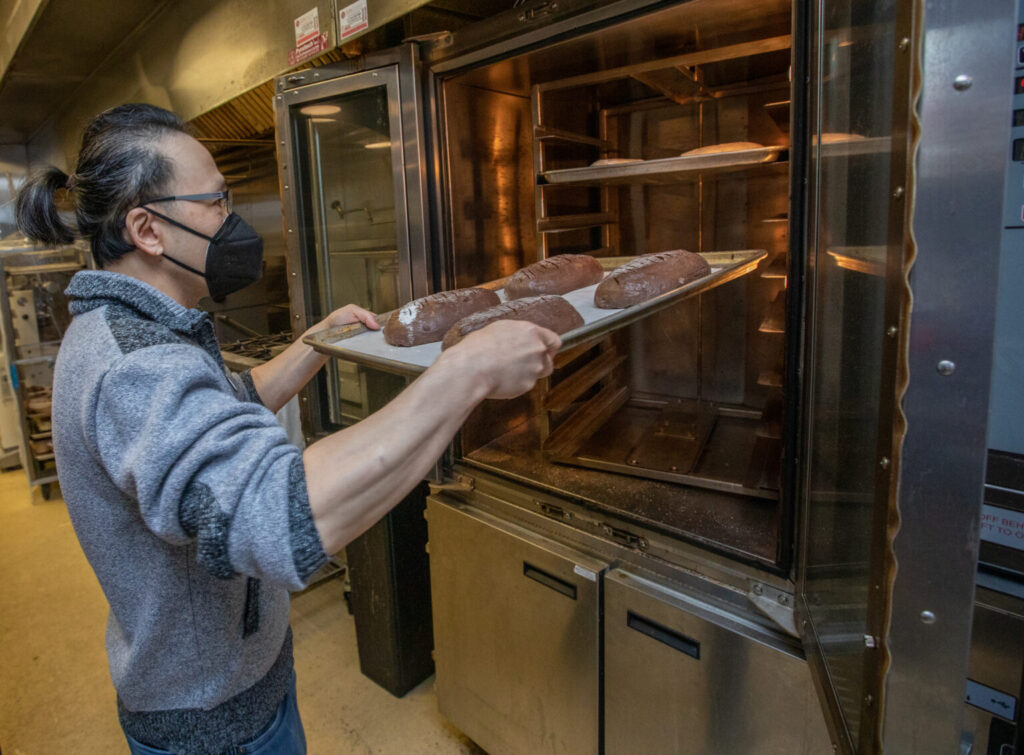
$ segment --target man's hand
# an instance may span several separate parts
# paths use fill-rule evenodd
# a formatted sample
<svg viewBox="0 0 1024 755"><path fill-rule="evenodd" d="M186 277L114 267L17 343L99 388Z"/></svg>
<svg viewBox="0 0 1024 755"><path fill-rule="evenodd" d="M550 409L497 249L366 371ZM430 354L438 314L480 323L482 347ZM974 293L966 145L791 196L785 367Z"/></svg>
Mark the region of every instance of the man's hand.
<svg viewBox="0 0 1024 755"><path fill-rule="evenodd" d="M327 553L335 553L374 524L418 483L434 464L474 408L485 398L504 399L524 394L553 370L553 357L562 343L554 332L523 321L497 321L463 339L460 343L442 353L437 361L385 407L356 424L318 441L307 448L303 457L310 503L316 527Z"/></svg>
<svg viewBox="0 0 1024 755"><path fill-rule="evenodd" d="M316 352L300 338L280 354L267 362L252 369L251 376L261 401L266 407L276 412L294 396L324 364L328 357ZM380 326L372 313L358 306L350 304L336 310L306 331L305 336L328 329L358 322L373 330L378 330Z"/></svg>
<svg viewBox="0 0 1024 755"><path fill-rule="evenodd" d="M457 362L461 370L478 375L486 387L486 398L503 399L513 398L529 391L539 379L550 375L553 369L553 358L561 345L561 339L552 331L524 321L502 320L493 323L466 336L460 343L443 353L442 359Z"/></svg>
<svg viewBox="0 0 1024 755"><path fill-rule="evenodd" d="M381 327L377 322L373 313L354 304L349 304L334 311L321 321L306 331L307 335L328 329L359 322L372 330L377 330Z"/></svg>

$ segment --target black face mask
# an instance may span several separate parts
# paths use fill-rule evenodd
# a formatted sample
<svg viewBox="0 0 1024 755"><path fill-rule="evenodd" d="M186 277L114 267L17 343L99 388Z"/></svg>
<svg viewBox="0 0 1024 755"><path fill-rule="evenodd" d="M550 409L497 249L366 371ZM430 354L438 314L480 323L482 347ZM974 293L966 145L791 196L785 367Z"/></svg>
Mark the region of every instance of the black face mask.
<svg viewBox="0 0 1024 755"><path fill-rule="evenodd" d="M230 213L212 238L148 207L144 207L147 211L173 225L209 241L204 273L173 258L165 253L163 257L183 268L206 279L211 299L216 302L223 302L226 296L259 281L262 277L263 241L253 228L234 212Z"/></svg>

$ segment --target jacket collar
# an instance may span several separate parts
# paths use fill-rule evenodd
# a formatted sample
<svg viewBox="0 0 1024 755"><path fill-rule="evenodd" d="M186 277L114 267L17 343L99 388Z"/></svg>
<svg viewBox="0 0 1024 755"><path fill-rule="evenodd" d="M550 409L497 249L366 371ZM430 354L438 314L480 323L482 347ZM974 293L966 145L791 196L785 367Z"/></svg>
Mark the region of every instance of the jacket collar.
<svg viewBox="0 0 1024 755"><path fill-rule="evenodd" d="M107 305L118 305L133 310L143 317L164 325L177 332L191 335L196 333L203 323L209 321L208 315L201 310L185 307L154 287L140 280L120 273L98 270L88 270L75 273L65 293L70 299L69 310L73 317Z"/></svg>

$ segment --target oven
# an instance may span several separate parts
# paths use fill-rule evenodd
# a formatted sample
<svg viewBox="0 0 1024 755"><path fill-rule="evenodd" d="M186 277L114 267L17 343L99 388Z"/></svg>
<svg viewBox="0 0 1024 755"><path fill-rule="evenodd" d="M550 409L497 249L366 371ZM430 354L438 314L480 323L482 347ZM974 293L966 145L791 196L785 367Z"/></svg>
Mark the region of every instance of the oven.
<svg viewBox="0 0 1024 755"><path fill-rule="evenodd" d="M995 268L983 257L965 270L950 240L981 250L989 237L971 235L940 211L949 191L971 189L970 209L987 219L986 200L1002 194L1003 128L976 129L970 154L948 156L949 131L929 107L943 101L945 124L1003 103L995 74L1012 43L969 45L1002 11L978 19L960 6L924 17L917 2L695 0L669 2L526 2L491 19L361 58L279 79L275 93L293 311L297 328L350 300L382 313L432 291L499 283L523 265L560 253L589 253L609 268L643 253L683 248L701 254L721 275L662 306L568 340L552 375L519 400L482 403L437 465L428 506L437 696L443 713L489 752L621 752L632 741L653 752L736 752L760 743L773 752L871 751L902 736L959 742L970 621L944 624L959 609L970 617L984 453L976 424L986 398L992 312L980 301L994 292ZM415 376L401 365L353 359L335 332L310 341L338 358L305 399L305 423L314 433L332 431L376 408ZM975 67L971 105L942 99L968 90L932 83L949 72L921 64L953 25L958 64ZM949 390L961 409L933 431L958 434L958 454L946 454L910 429L938 405ZM945 634L929 650L956 658L941 669L895 650L941 614ZM934 568L949 577L939 603L897 579L898 541L907 543L902 576ZM929 676L955 700L912 711L903 680ZM921 525L958 555L944 558L912 540ZM885 729L896 714L943 722L896 734ZM950 499L940 522L922 500L929 495ZM955 293L937 282L956 270ZM932 358L950 343L959 359Z"/></svg>

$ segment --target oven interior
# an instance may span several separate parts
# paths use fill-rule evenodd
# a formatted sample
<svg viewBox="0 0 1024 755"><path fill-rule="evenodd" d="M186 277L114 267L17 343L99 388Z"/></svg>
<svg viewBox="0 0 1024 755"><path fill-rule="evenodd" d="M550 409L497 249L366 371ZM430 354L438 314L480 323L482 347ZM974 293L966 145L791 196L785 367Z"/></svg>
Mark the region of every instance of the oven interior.
<svg viewBox="0 0 1024 755"><path fill-rule="evenodd" d="M438 79L446 200L446 287L464 287L498 279L542 257L571 252L613 258L681 248L705 254L763 250L761 263L742 276L560 355L553 375L525 397L509 402L485 402L471 417L460 436L460 461L762 565L779 566L787 497L781 483L789 242L792 7L782 1L694 0ZM727 149L699 169L680 156L693 148L752 142Z"/></svg>

